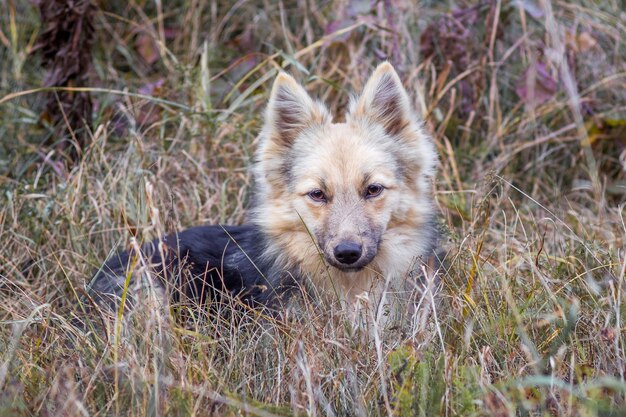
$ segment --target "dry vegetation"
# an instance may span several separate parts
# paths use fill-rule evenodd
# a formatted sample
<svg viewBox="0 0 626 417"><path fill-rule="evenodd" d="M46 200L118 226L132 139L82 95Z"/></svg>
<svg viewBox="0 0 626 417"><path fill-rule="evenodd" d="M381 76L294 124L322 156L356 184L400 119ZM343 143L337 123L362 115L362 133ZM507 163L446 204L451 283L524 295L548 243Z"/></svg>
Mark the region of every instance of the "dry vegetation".
<svg viewBox="0 0 626 417"><path fill-rule="evenodd" d="M58 3L43 1L42 11L26 0L0 0L0 321L0 415L72 416L77 415L372 415L593 416L626 415L624 307L626 166L626 17L621 0L437 2L424 0L418 8L410 0L246 1L198 0L107 2L58 14ZM184 323L156 309L109 331L85 335L72 326L71 318L81 314L85 282L113 250L126 247L131 236L149 240L160 233L203 223L242 223L252 186L247 172L271 81L281 67L296 75L309 90L342 113L350 92L358 91L375 65L386 58L395 65L409 89L422 92L414 96L442 155L436 191L448 257L438 304L425 299L420 313L375 339L348 325L337 310L310 305L281 322L254 317L247 320L204 319L191 313Z"/></svg>

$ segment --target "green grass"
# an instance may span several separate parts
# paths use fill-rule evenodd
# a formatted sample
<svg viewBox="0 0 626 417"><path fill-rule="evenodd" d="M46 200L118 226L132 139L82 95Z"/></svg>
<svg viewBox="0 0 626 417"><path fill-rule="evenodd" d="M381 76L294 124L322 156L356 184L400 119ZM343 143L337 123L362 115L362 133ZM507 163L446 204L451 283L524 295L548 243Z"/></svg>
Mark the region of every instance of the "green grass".
<svg viewBox="0 0 626 417"><path fill-rule="evenodd" d="M0 253L0 415L315 415L626 416L626 359L623 315L626 237L626 18L620 1L556 1L543 10L534 2L485 2L482 7L463 6L465 2L394 1L262 2L196 1L109 3L94 14L95 34L88 85L71 85L89 94L94 102L92 123L50 125L43 106L53 93L41 89L46 73L40 54L31 52L41 31L38 12L31 2L3 0L0 21ZM376 63L389 58L413 94L439 149L441 164L435 190L448 257L438 301L426 300L416 314L375 341L364 328L353 328L338 309L302 302L282 323L251 315L249 320L203 320L192 314L183 325L160 308L147 309L114 328L86 336L71 325L72 316L80 315L85 283L112 251L127 247L131 235L145 241L160 234L203 223L243 223L253 189L248 171L272 80L278 68L285 68L341 115L351 92L359 91ZM520 88L537 80L541 102L523 103ZM79 159L72 163L67 140L85 141ZM444 16L460 7L456 22Z"/></svg>

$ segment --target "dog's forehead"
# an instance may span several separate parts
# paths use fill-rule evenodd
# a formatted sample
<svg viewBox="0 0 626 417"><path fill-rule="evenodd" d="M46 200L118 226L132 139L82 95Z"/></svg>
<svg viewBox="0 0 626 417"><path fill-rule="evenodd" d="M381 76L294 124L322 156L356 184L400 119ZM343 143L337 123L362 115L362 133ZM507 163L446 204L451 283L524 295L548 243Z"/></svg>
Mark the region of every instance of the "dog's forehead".
<svg viewBox="0 0 626 417"><path fill-rule="evenodd" d="M386 146L381 146L372 137L373 132L366 132L358 126L342 123L338 123L325 126L305 137L298 147L298 155L301 160L297 167L296 175L308 177L318 177L327 181L351 183L373 173L383 175L387 172L393 172L395 161L392 154L388 151Z"/></svg>
<svg viewBox="0 0 626 417"><path fill-rule="evenodd" d="M305 156L310 156L314 157L319 156L325 158L330 162L336 162L340 164L344 164L349 161L357 159L363 155L368 156L372 156L377 153L381 153L382 149L372 145L368 139L367 133L355 126L342 123L335 123L310 129L297 143L298 154Z"/></svg>
<svg viewBox="0 0 626 417"><path fill-rule="evenodd" d="M328 141L345 147L348 146L355 146L363 143L363 141L367 139L371 132L363 129L360 125L349 123L332 123L327 125L325 131Z"/></svg>

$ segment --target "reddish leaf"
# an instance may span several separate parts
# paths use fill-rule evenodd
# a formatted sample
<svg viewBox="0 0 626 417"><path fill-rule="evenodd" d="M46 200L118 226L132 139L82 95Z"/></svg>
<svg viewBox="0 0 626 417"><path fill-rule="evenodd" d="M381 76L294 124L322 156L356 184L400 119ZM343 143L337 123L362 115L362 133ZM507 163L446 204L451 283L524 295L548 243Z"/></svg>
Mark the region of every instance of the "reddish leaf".
<svg viewBox="0 0 626 417"><path fill-rule="evenodd" d="M145 95L154 95L155 91L156 93L164 83L164 78L160 78L156 80L145 84L138 89L138 93Z"/></svg>
<svg viewBox="0 0 626 417"><path fill-rule="evenodd" d="M527 106L535 107L551 99L555 95L558 90L558 82L550 73L544 63L538 62L533 65L529 66L523 73L519 80L516 88L516 92L521 99L525 102Z"/></svg>
<svg viewBox="0 0 626 417"><path fill-rule="evenodd" d="M159 58L158 46L152 36L142 33L137 38L135 44L135 48L137 52L144 60L148 65L154 64Z"/></svg>

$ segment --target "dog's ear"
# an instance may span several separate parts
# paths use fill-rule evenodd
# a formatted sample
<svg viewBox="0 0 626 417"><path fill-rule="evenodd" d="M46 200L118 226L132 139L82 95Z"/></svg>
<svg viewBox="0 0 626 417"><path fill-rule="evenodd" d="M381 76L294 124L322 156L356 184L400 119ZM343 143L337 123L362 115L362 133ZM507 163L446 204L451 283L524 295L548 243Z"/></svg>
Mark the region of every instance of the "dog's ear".
<svg viewBox="0 0 626 417"><path fill-rule="evenodd" d="M380 124L388 135L397 136L410 129L414 129L415 115L412 109L408 95L399 77L390 63L384 62L378 66L367 82L361 96L352 103L349 114L349 118L355 120L365 120Z"/></svg>
<svg viewBox="0 0 626 417"><path fill-rule="evenodd" d="M265 116L265 125L266 139L280 146L290 146L298 135L306 128L316 124L323 124L330 121L330 114L322 104L314 101L308 94L303 87L298 84L295 79L282 71L277 77L274 83Z"/></svg>

